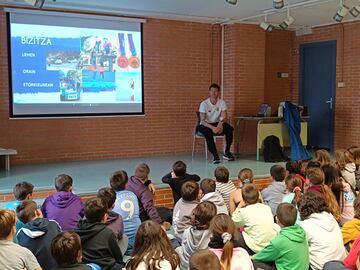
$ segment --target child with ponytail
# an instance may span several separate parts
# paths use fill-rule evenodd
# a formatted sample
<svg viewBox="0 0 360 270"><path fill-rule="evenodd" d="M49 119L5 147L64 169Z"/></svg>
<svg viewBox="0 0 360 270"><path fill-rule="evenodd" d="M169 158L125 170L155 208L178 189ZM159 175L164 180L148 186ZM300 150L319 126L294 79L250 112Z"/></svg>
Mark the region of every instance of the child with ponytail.
<svg viewBox="0 0 360 270"><path fill-rule="evenodd" d="M210 229L212 233L212 237L208 246L209 246L210 250L216 254L220 261L223 270L253 270L253 265L250 257L246 250L240 247L235 247L238 246L234 243L235 225L230 216L223 214L217 214L212 220L210 225Z"/></svg>
<svg viewBox="0 0 360 270"><path fill-rule="evenodd" d="M297 175L293 174L289 174L286 178L285 180L286 192L287 193L283 198L283 203L289 203L295 206L297 210L297 206L300 201L302 197L302 191L301 187L302 185L302 181ZM301 221L299 213L297 213L297 217L296 224L298 224L299 225Z"/></svg>

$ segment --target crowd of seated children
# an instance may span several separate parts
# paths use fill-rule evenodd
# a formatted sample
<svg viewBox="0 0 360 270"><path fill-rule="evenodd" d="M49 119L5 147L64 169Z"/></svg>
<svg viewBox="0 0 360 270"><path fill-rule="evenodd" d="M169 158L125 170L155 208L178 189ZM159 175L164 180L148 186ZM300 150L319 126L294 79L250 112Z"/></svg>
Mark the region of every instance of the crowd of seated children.
<svg viewBox="0 0 360 270"><path fill-rule="evenodd" d="M16 233L16 216L14 211L6 209L2 209L0 212L0 269L5 270L20 270L24 269L31 270L42 270L36 258L30 250L19 245L13 242L13 239Z"/></svg>
<svg viewBox="0 0 360 270"><path fill-rule="evenodd" d="M114 205L113 211L122 216L124 228L124 233L128 239L128 250L126 254L131 254L132 248L135 241L136 232L141 223L139 212L139 207L138 200L136 196L132 191L126 190L126 188L128 181L128 176L126 171L121 170L113 173L110 177L110 186L116 193L115 207Z"/></svg>
<svg viewBox="0 0 360 270"><path fill-rule="evenodd" d="M251 255L255 254L268 245L271 240L275 237L280 228L274 222L274 218L272 214L271 209L269 206L259 202L259 193L257 187L253 184L246 184L242 189L242 193L243 201L238 206L232 215L232 219L237 227L242 227L243 229L241 236L241 246Z"/></svg>
<svg viewBox="0 0 360 270"><path fill-rule="evenodd" d="M301 226L305 231L309 247L310 265L313 270L321 270L326 262L333 260L343 260L346 255L346 251L343 242L341 231L339 226L333 215L331 213L329 207L321 193L312 191L307 191L300 202L299 206L299 210L302 222L301 221Z"/></svg>
<svg viewBox="0 0 360 270"><path fill-rule="evenodd" d="M172 171L163 177L162 178L162 182L168 184L170 187L172 191L173 195L174 205L176 204L178 200L182 197L181 193L183 184L191 180L196 182L200 182L200 177L198 175L194 174L188 174L186 171L187 167L185 163L182 161L177 161L173 164Z"/></svg>
<svg viewBox="0 0 360 270"><path fill-rule="evenodd" d="M33 196L33 191L34 187L31 183L24 181L16 184L13 189L13 194L16 200L12 201L11 201L6 204L5 203L4 209L8 209L14 211L16 211L16 207L24 200L31 200ZM19 220L17 220L16 225L17 232L20 228L22 228L24 224Z"/></svg>
<svg viewBox="0 0 360 270"><path fill-rule="evenodd" d="M107 218L105 223L107 226L107 228L111 229L114 233L117 238L118 244L123 255L126 251L128 246L128 241L126 235L123 234L123 229L124 229L122 216L117 213L113 211L113 209L115 205L116 198L116 194L114 190L109 187L105 187L98 190L97 197L103 200L104 203L108 210L107 213Z"/></svg>
<svg viewBox="0 0 360 270"><path fill-rule="evenodd" d="M99 198L95 198L87 201L84 209L85 219L79 221L74 231L80 236L82 247L83 261L87 263L96 263L104 270L120 270L124 266L123 257L114 232L108 228L105 223L107 218L107 207L103 201Z"/></svg>
<svg viewBox="0 0 360 270"><path fill-rule="evenodd" d="M281 203L283 198L285 194L285 186L284 182L286 175L286 170L283 166L279 165L273 165L270 170L270 174L273 180L273 182L267 187L261 191L261 194L265 204L267 204L271 209L273 215L275 215L277 206Z"/></svg>
<svg viewBox="0 0 360 270"><path fill-rule="evenodd" d="M104 270L113 269L142 270L156 268L160 270L216 269L227 270L248 269L283 270L287 269L336 270L356 269L360 247L360 232L359 217L360 201L341 169L344 159L349 164L348 150L338 151L336 162L332 163L328 151L318 150L313 161L287 162L286 169L280 165L271 166L270 172L273 182L262 192L264 204L258 189L252 184L253 172L247 168L239 172L240 188L234 190L227 168L220 166L214 170L215 179L204 179L199 186L196 182L197 178L186 173L186 164L180 161L174 163L169 182L174 196L179 195L172 214L174 234L179 242L176 246L165 231L169 226L154 205L154 188L149 179L150 167L144 163L137 166L134 175L129 180L126 171L115 171L110 178L110 188L100 188L96 198L88 200L84 207L79 197L72 193L73 180L67 175L59 175L55 181L56 193L46 199L42 208L54 221L48 219L31 199L33 187L30 183L23 182L16 185L14 191L17 214L24 227L18 231L17 239L20 246L11 241L15 234L15 217L12 211L0 210L0 269L16 269L12 265L23 265L17 269L76 269L83 270L92 268L84 263L95 263ZM53 200L64 201L60 208L54 205ZM126 265L123 261L123 254L131 255ZM351 249L347 257L344 245ZM72 226L76 232L59 232L72 230ZM129 243L124 242L128 237Z"/></svg>
<svg viewBox="0 0 360 270"><path fill-rule="evenodd" d="M286 194L283 198L283 203L288 203L292 204L296 208L302 197L302 182L300 178L295 174L290 174L286 177L285 182L286 190ZM297 218L296 223L296 224L300 224L301 220L297 209Z"/></svg>
<svg viewBox="0 0 360 270"><path fill-rule="evenodd" d="M263 249L260 252L253 256L254 262L255 260L256 269L260 266L264 269L272 269L272 266L257 263L257 261L263 262L268 264L271 262L275 264L277 270L304 270L309 268L309 250L305 232L303 228L296 224L297 212L296 208L292 204L286 203L282 203L277 207L276 218L276 222L281 228L279 234Z"/></svg>
<svg viewBox="0 0 360 270"><path fill-rule="evenodd" d="M145 221L150 219L158 223L163 226L169 230L170 224L162 219L157 210L154 204L154 194L150 191L148 187L150 170L149 166L145 163L141 163L136 167L134 176L131 176L126 187L126 189L133 192L137 196L139 204L139 212L141 221Z"/></svg>
<svg viewBox="0 0 360 270"><path fill-rule="evenodd" d="M71 176L64 174L60 174L55 179L55 186L56 192L45 199L45 200L41 208L43 215L47 218L58 222L62 230L66 231L69 230L69 231L73 230L78 222L84 215L83 210L84 208L82 203L80 197L72 193L73 185L73 180Z"/></svg>
<svg viewBox="0 0 360 270"><path fill-rule="evenodd" d="M354 214L353 219L352 219L348 221L344 224L343 225L341 229L343 238L343 243L347 248L351 248L354 242L360 234L360 196L359 196L355 199L354 204Z"/></svg>
<svg viewBox="0 0 360 270"><path fill-rule="evenodd" d="M199 203L198 199L199 193L199 186L197 182L191 181L187 181L182 185L181 190L182 197L175 205L173 212L173 219L172 224L176 238L181 241L184 230L191 226L191 218L192 212L196 207Z"/></svg>
<svg viewBox="0 0 360 270"><path fill-rule="evenodd" d="M355 161L351 153L346 149L339 149L335 151L336 163L335 163L341 174L341 175L352 187L354 190L356 187L356 181L355 174L356 168Z"/></svg>
<svg viewBox="0 0 360 270"><path fill-rule="evenodd" d="M218 258L213 252L207 249L203 249L197 251L191 255L189 262L189 270L222 270L219 259Z"/></svg>
<svg viewBox="0 0 360 270"><path fill-rule="evenodd" d="M222 166L218 166L215 170L214 174L216 182L216 189L220 194L223 198L229 212L230 206L229 208L230 195L232 192L236 190L236 188L232 181L229 180L229 171L226 167Z"/></svg>
<svg viewBox="0 0 360 270"><path fill-rule="evenodd" d="M52 240L60 231L59 225L54 221L44 218L40 209L38 209L37 205L34 201L28 200L24 200L16 209L18 219L22 221L24 225L17 233L16 237L18 244L29 249L35 256L40 265L44 269L52 269L55 265L55 261L52 259L50 251L50 245Z"/></svg>
<svg viewBox="0 0 360 270"><path fill-rule="evenodd" d="M60 233L54 237L51 243L51 254L56 263L56 267L52 270L92 270L88 265L82 263L82 250L80 237L74 232L70 232L66 231Z"/></svg>
<svg viewBox="0 0 360 270"><path fill-rule="evenodd" d="M230 216L223 214L217 214L212 220L210 224L210 229L212 234L211 239L208 245L211 251L215 253L221 262L221 266L223 270L235 270L239 269L246 270L253 270L253 264L249 255L246 250L242 248L237 245L235 237L237 232L235 225Z"/></svg>
<svg viewBox="0 0 360 270"><path fill-rule="evenodd" d="M201 181L200 185L200 189L199 196L201 202L202 202L206 201L214 203L217 209L217 213L221 213L228 214L228 212L227 207L223 198L220 193L216 190L216 184L214 180L209 178L206 178Z"/></svg>
<svg viewBox="0 0 360 270"><path fill-rule="evenodd" d="M179 270L180 260L178 254L174 251L166 234L162 227L157 223L153 221L149 220L142 223L137 231L136 238L131 258L127 261L126 268L128 270L146 270L150 269L169 270Z"/></svg>
<svg viewBox="0 0 360 270"><path fill-rule="evenodd" d="M210 241L211 233L209 229L210 223L212 219L216 214L216 206L211 202L204 201L197 205L192 214L191 224L192 226L186 229L183 234L181 246L174 250L179 254L180 260L180 270L187 270L189 262L190 257L195 251L207 248Z"/></svg>

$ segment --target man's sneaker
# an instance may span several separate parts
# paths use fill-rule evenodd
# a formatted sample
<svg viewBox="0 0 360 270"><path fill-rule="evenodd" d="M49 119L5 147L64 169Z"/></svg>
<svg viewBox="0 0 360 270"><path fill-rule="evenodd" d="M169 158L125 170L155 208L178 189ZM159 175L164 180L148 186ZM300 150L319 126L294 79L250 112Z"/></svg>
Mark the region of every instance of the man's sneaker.
<svg viewBox="0 0 360 270"><path fill-rule="evenodd" d="M231 152L228 152L223 155L223 159L230 161L234 161L235 159Z"/></svg>
<svg viewBox="0 0 360 270"><path fill-rule="evenodd" d="M219 164L220 163L220 159L217 157L213 159L213 164Z"/></svg>

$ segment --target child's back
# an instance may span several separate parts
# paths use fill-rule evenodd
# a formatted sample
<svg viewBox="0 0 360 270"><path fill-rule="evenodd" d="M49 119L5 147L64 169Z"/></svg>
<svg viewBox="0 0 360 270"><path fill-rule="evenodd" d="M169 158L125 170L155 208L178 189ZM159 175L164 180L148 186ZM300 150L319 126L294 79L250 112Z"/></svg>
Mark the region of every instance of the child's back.
<svg viewBox="0 0 360 270"><path fill-rule="evenodd" d="M84 207L81 201L80 197L72 193L72 189L73 181L69 175L62 174L57 176L55 180L55 185L57 192L50 196L46 198L43 204L41 209L44 216L49 219L57 221L63 231L70 231L74 229L77 223L83 216Z"/></svg>
<svg viewBox="0 0 360 270"><path fill-rule="evenodd" d="M231 191L232 192L236 190L236 188L232 181L230 181L229 176L229 172L227 168L223 166L218 166L215 170L214 174L216 181L216 189L220 194L223 198L229 212L230 207L229 204Z"/></svg>

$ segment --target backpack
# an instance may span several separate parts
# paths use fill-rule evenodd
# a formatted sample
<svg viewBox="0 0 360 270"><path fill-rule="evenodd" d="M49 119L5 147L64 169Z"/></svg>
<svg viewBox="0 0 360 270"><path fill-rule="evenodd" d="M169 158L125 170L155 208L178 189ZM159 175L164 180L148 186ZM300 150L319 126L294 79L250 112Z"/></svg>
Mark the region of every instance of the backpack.
<svg viewBox="0 0 360 270"><path fill-rule="evenodd" d="M267 136L264 140L264 146L263 153L264 161L267 162L277 162L284 161L286 160L283 153L282 148L280 144L279 138L273 135L269 136Z"/></svg>

